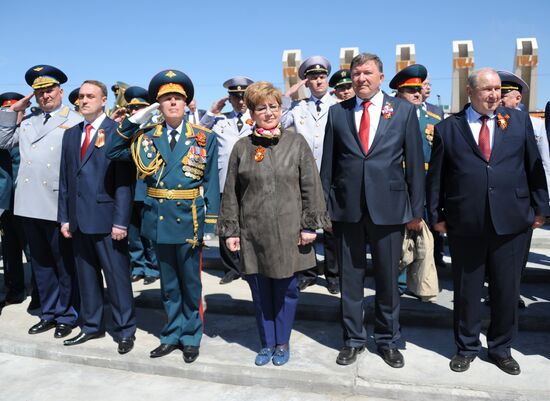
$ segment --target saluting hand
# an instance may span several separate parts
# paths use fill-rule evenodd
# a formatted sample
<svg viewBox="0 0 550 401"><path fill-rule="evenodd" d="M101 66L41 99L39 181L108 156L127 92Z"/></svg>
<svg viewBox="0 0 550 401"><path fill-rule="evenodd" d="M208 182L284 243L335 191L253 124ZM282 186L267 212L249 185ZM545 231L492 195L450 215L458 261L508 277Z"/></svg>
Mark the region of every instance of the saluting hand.
<svg viewBox="0 0 550 401"><path fill-rule="evenodd" d="M303 246L311 243L315 241L316 237L316 233L315 232L311 233L309 232L301 231L299 236L298 245Z"/></svg>
<svg viewBox="0 0 550 401"><path fill-rule="evenodd" d="M127 230L112 226L112 233L111 235L113 240L121 240L127 237Z"/></svg>
<svg viewBox="0 0 550 401"><path fill-rule="evenodd" d="M24 112L26 108L30 107L31 103L30 99L34 96L34 92L33 92L19 100L12 105L11 105L10 109L13 111L18 112Z"/></svg>
<svg viewBox="0 0 550 401"><path fill-rule="evenodd" d="M285 94L285 96L290 97L292 97L297 91L298 93L299 88L303 86L307 81L307 79L304 79L291 86Z"/></svg>
<svg viewBox="0 0 550 401"><path fill-rule="evenodd" d="M210 111L212 114L216 114L220 113L223 108L224 108L226 103L229 99L229 97L227 96L220 99L213 103L211 108Z"/></svg>
<svg viewBox="0 0 550 401"><path fill-rule="evenodd" d="M148 121L159 107L160 106L158 102L156 102L145 108L140 110L136 113L133 116L129 117L129 121L136 124L140 124L140 125Z"/></svg>
<svg viewBox="0 0 550 401"><path fill-rule="evenodd" d="M127 110L125 107L121 107L117 109L110 115L111 120L115 121L115 122L119 123L125 118Z"/></svg>
<svg viewBox="0 0 550 401"><path fill-rule="evenodd" d="M235 252L240 250L240 238L238 237L230 237L225 240L226 245L231 252Z"/></svg>

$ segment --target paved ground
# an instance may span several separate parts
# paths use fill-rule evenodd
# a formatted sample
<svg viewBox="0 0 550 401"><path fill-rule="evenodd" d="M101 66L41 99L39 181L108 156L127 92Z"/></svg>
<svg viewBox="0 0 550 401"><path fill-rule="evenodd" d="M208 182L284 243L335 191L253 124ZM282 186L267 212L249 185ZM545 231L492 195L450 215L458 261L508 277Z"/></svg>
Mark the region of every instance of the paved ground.
<svg viewBox="0 0 550 401"><path fill-rule="evenodd" d="M160 303L158 283L149 286L135 285L138 325L136 348L129 355L121 356L116 353L116 345L110 336L75 347L64 347L50 332L34 336L25 333L37 318L26 312L27 303L3 308L0 317L0 354L0 388L11 391L2 391L1 400L49 400L36 394L36 388L58 382L57 392L78 393L78 399L95 396L99 399L125 400L125 395L133 395L131 387L139 387L133 400L161 394L166 385L170 383L170 394L186 394L184 389L188 388L194 399L339 400L372 399L443 400L549 400L550 344L549 338L550 303L550 233L545 230L538 230L521 294L529 306L519 314L522 327L513 354L522 366L522 374L516 377L508 376L486 360L486 349L467 373L459 374L449 371L448 362L454 351L451 326L452 304L449 272L440 272L442 292L435 303L424 303L406 296L402 303L403 340L400 345L405 356L406 367L398 370L388 367L376 353L371 339L368 351L361 355L357 364L347 367L337 366L334 361L341 343L341 331L338 321L338 297L330 295L323 286L309 287L301 296L298 316L291 339L291 361L283 367L268 366L256 367L252 362L259 347L248 287L241 279L222 287L218 283L221 272L216 269L216 247L205 252L204 293L207 312L200 359L190 365L183 364L180 350L159 360L150 360L148 352L158 345L158 334L164 318ZM368 310L373 299L370 280L365 291ZM37 379L35 388L23 384L29 376ZM147 383L142 389L138 383Z"/></svg>

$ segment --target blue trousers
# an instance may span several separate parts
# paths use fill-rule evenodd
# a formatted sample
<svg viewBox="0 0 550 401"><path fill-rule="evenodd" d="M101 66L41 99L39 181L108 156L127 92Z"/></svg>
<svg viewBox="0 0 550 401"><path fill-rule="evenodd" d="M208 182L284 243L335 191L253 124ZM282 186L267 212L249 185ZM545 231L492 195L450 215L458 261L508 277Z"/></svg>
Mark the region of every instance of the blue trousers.
<svg viewBox="0 0 550 401"><path fill-rule="evenodd" d="M161 292L163 304L167 317L167 324L161 329L160 342L163 344L199 346L201 341L203 324L202 317L201 297L202 289L200 263L201 251L199 247L192 248L191 244L154 244L160 269Z"/></svg>
<svg viewBox="0 0 550 401"><path fill-rule="evenodd" d="M275 279L269 278L260 274L252 274L243 276L250 286L262 348L273 347L276 345L288 344L290 337L297 307L299 294L299 290L297 286L297 276L295 275L289 278L281 279Z"/></svg>

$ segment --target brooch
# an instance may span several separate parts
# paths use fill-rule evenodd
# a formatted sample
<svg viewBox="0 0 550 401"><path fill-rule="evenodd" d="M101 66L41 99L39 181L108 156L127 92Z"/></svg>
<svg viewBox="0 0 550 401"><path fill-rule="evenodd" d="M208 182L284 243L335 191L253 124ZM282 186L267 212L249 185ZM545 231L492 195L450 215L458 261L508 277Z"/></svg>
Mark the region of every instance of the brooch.
<svg viewBox="0 0 550 401"><path fill-rule="evenodd" d="M502 115L499 113L497 116L497 123L500 129L505 130L508 126L508 120L510 117L508 114Z"/></svg>
<svg viewBox="0 0 550 401"><path fill-rule="evenodd" d="M104 146L105 144L105 133L104 129L99 129L97 133L96 141L95 142L95 146L96 148L100 148Z"/></svg>
<svg viewBox="0 0 550 401"><path fill-rule="evenodd" d="M255 151L255 155L254 158L256 162L260 162L263 161L264 158L265 148L261 146L258 146Z"/></svg>
<svg viewBox="0 0 550 401"><path fill-rule="evenodd" d="M195 137L196 140L198 145L203 147L206 146L206 135L201 130Z"/></svg>
<svg viewBox="0 0 550 401"><path fill-rule="evenodd" d="M390 119L394 113L394 110L391 104L392 103L387 102L386 103L382 109L382 114L385 119Z"/></svg>

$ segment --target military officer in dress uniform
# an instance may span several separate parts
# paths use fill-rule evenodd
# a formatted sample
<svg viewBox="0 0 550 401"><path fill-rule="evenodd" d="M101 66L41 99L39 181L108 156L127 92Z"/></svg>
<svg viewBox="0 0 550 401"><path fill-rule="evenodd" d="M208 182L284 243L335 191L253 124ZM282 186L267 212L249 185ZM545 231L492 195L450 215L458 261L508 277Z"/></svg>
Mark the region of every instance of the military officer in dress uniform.
<svg viewBox="0 0 550 401"><path fill-rule="evenodd" d="M422 84L422 89L421 93L423 101L422 102L422 108L435 114L439 116L443 121L444 117L444 111L440 106L427 102L427 100L431 93L431 84L428 75Z"/></svg>
<svg viewBox="0 0 550 401"><path fill-rule="evenodd" d="M75 89L71 91L68 97L70 103L74 106L74 110L77 112L79 112L79 89L81 88L75 88Z"/></svg>
<svg viewBox="0 0 550 401"><path fill-rule="evenodd" d="M14 201L14 215L21 216L26 238L30 247L31 261L41 303L40 321L29 329L29 334L35 334L56 328L54 336L58 339L69 334L76 322L77 313L72 305L73 293L74 260L70 241L61 236L57 219L59 178L62 140L64 131L81 122L83 117L62 104L63 89L59 86L67 81L67 77L60 69L47 65L38 65L29 69L25 75L26 82L33 88L34 92L13 104L8 111L0 110L0 148L10 149L19 144L21 159ZM28 106L33 95L42 111L25 116L19 125L17 124L18 112L23 112Z"/></svg>
<svg viewBox="0 0 550 401"><path fill-rule="evenodd" d="M22 253L26 246L23 231L17 217L13 215L13 199L15 183L20 158L18 146L11 149L0 149L0 226L4 275L4 284L7 290L4 304L15 304L22 303L26 298ZM24 97L22 94L11 92L0 94L0 108L8 108L13 104ZM26 255L30 260L30 255ZM33 298L38 294L33 294ZM35 302L39 302L36 298Z"/></svg>
<svg viewBox="0 0 550 401"><path fill-rule="evenodd" d="M209 111L201 119L200 124L211 129L216 135L218 143L218 165L220 188L222 196L227 172L229 158L234 145L239 139L247 136L252 133L252 121L248 110L244 100L244 93L246 89L253 81L249 78L242 76L237 76L226 80L222 86L228 90L228 96L222 98L214 103ZM220 284L226 284L231 282L240 276L241 272L240 266L239 253L230 251L227 247L224 240L220 238L219 243L220 255L224 269L224 275L220 281ZM220 114L228 99L233 109L232 111Z"/></svg>
<svg viewBox="0 0 550 401"><path fill-rule="evenodd" d="M203 327L201 296L201 251L204 231L214 232L219 206L219 185L217 167L217 143L215 135L206 128L188 123L184 117L186 103L193 99L194 91L193 84L187 75L177 70L164 70L153 76L148 89L150 99L158 102L123 120L110 145L109 156L114 159L133 159L139 174L146 182L147 187L142 224L142 235L154 242L160 269L162 299L168 320L161 331L160 339L161 345L152 351L150 356L154 358L166 355L182 345L184 361L191 364L198 356ZM150 120L157 107L162 115L163 122L154 123ZM122 120L117 114L113 119ZM149 121L148 125L140 126Z"/></svg>
<svg viewBox="0 0 550 401"><path fill-rule="evenodd" d="M338 102L344 101L356 95L352 87L352 83L351 76L349 69L341 69L334 73L331 77L329 81L329 86L334 89L334 94Z"/></svg>
<svg viewBox="0 0 550 401"><path fill-rule="evenodd" d="M305 60L299 67L299 75L301 81L289 89L283 98L283 112L281 123L285 129L290 126L295 126L296 132L304 136L314 155L318 170L320 170L323 148L324 137L329 107L337 103L334 97L328 93L328 76L331 70L331 63L324 56L312 56ZM327 287L330 293L335 294L339 293L338 272L334 252L334 236L325 230L323 237L323 243L325 252L324 273L327 280ZM298 286L302 290L316 283L318 273L316 267L303 272L299 280ZM312 95L307 99L291 102L291 97L304 83Z"/></svg>
<svg viewBox="0 0 550 401"><path fill-rule="evenodd" d="M152 242L141 234L141 226L144 203L146 196L146 185L143 179L136 177L134 201L128 235L130 261L132 269L132 281L136 282L143 279L143 283L147 285L155 282L159 277L158 264ZM124 97L127 103L126 109L130 116L150 105L147 90L138 86L131 86L126 89L124 93Z"/></svg>

